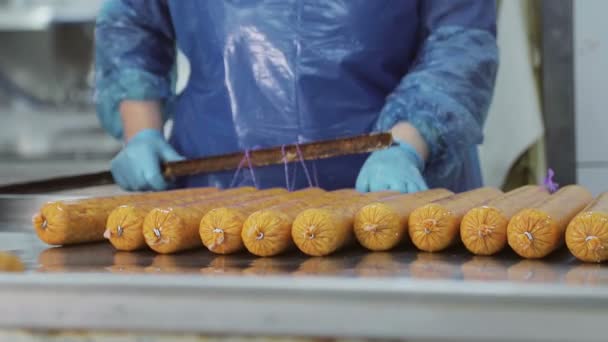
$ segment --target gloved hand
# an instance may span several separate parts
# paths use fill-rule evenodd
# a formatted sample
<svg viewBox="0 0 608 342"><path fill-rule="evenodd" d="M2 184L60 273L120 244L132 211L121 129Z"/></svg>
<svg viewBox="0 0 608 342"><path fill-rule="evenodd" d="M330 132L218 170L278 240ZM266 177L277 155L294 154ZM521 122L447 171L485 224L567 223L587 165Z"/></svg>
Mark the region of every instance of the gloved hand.
<svg viewBox="0 0 608 342"><path fill-rule="evenodd" d="M153 129L146 129L139 132L133 137L116 157L112 160L111 167L111 171L114 178L118 185L127 190L138 191L154 190L158 191L167 189L169 185L161 173L161 162L167 162L180 160L184 159L166 142L160 131Z"/></svg>
<svg viewBox="0 0 608 342"><path fill-rule="evenodd" d="M412 146L403 142L399 142L399 145L372 153L363 166L356 181L356 189L360 192L391 190L398 191L404 193L411 193L428 189L425 181L422 176L424 165L423 160Z"/></svg>

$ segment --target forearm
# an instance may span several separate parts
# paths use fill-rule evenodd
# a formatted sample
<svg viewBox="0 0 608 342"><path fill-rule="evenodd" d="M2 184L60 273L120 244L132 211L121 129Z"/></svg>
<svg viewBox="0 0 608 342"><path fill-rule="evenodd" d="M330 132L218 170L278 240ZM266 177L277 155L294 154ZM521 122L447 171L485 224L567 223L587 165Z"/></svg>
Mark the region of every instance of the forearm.
<svg viewBox="0 0 608 342"><path fill-rule="evenodd" d="M142 130L147 129L154 129L161 130L163 126L163 120L161 112L161 105L159 101L147 101L125 100L120 103L120 112L124 130L123 140L127 142L136 134Z"/></svg>
<svg viewBox="0 0 608 342"><path fill-rule="evenodd" d="M163 122L172 114L168 109L174 98L171 86L171 77L175 60L175 42L172 22L166 0L133 1L127 0L106 0L97 18L95 33L95 64L96 86L95 99L97 114L104 128L113 136L126 141L142 128L160 128ZM133 123L130 128L123 127L123 122ZM157 120L157 115L160 111L162 120ZM136 102L135 106L127 101Z"/></svg>
<svg viewBox="0 0 608 342"><path fill-rule="evenodd" d="M417 53L417 57L400 83L389 97L379 117L376 129L380 131L391 131L396 140L400 140L410 143L420 154L427 165L431 165L442 175L447 175L461 163L461 155L473 146L482 142L483 125L492 94L498 61L495 33L495 1L451 0L429 0L421 3L421 32L426 33Z"/></svg>
<svg viewBox="0 0 608 342"><path fill-rule="evenodd" d="M404 142L410 144L418 153L422 159L425 163L429 156L429 149L428 145L418 130L414 126L407 122L400 122L395 125L391 130L392 135L394 140Z"/></svg>
<svg viewBox="0 0 608 342"><path fill-rule="evenodd" d="M482 142L482 127L491 98L497 63L497 52L494 38L489 32L455 27L444 27L435 31L425 43L414 65L388 99L379 117L377 129L381 131L392 131L396 139L404 135L403 139L412 144L423 157L425 148L414 146L420 135L427 146L425 161L428 165L438 163L439 167L447 173L459 164L461 159L460 155L468 148Z"/></svg>

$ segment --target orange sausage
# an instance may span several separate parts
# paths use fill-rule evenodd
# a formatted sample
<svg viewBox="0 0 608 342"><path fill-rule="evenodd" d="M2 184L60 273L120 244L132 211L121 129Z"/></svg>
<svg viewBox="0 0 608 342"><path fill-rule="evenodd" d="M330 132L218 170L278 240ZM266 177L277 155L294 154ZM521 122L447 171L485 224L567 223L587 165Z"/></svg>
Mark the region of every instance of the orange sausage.
<svg viewBox="0 0 608 342"><path fill-rule="evenodd" d="M105 269L112 273L135 274L140 274L145 272L145 267L148 266L149 262L151 259L151 255L146 255L142 253L135 253L129 252L119 251L114 253L113 258L113 264Z"/></svg>
<svg viewBox="0 0 608 342"><path fill-rule="evenodd" d="M486 281L494 282L495 281L504 281L508 280L508 267L506 263L495 258L484 256L474 256L472 259L462 264L461 270L465 280Z"/></svg>
<svg viewBox="0 0 608 342"><path fill-rule="evenodd" d="M201 265L199 260L200 254L197 250L190 253L187 252L179 255L161 254L154 256L152 264L144 269L145 273L168 274L186 274L199 273Z"/></svg>
<svg viewBox="0 0 608 342"><path fill-rule="evenodd" d="M317 275L338 276L346 271L347 269L344 258L338 257L313 257L307 259L300 264L298 269L291 273L293 276L300 277L302 276L307 277L313 275Z"/></svg>
<svg viewBox="0 0 608 342"><path fill-rule="evenodd" d="M518 212L526 208L540 203L548 198L550 194L543 186L523 186L495 199L482 206L474 208L464 216L460 225L460 233L462 242L469 251L477 255L492 255L497 253L503 249L507 244L507 225L512 216Z"/></svg>
<svg viewBox="0 0 608 342"><path fill-rule="evenodd" d="M567 272L564 278L566 284L570 285L574 285L590 287L604 286L608 285L608 275L605 271L604 265L596 264L589 264L587 263L574 266Z"/></svg>
<svg viewBox="0 0 608 342"><path fill-rule="evenodd" d="M408 227L410 237L413 243L418 249L428 252L435 252L443 250L447 248L457 241L459 232L459 226L464 215L471 209L475 207L486 203L502 194L500 190L494 188L486 187L458 194L439 200L416 209L411 214L409 218Z"/></svg>
<svg viewBox="0 0 608 342"><path fill-rule="evenodd" d="M518 254L525 258L541 258L546 256L562 245L567 224L594 199L586 188L574 184L563 188L551 196L545 201L531 208L521 211L510 220L507 230L509 246Z"/></svg>
<svg viewBox="0 0 608 342"><path fill-rule="evenodd" d="M381 198L390 197L398 194L394 192L380 192L376 193L371 193L342 202L317 208L308 209L298 215L293 222L292 229L292 238L296 246L303 252L312 256L326 256L345 246L354 240L353 223L356 212L364 206Z"/></svg>
<svg viewBox="0 0 608 342"><path fill-rule="evenodd" d="M176 206L203 201L199 195L195 196L185 195L177 198L161 200L152 202L144 202L122 205L112 211L108 217L106 228L104 235L112 244L117 250L128 251L138 250L147 246L143 235L142 228L144 220L147 214L155 208L166 206ZM223 191L210 193L204 197L204 201L208 201L246 193L250 193L256 190L254 187L242 187Z"/></svg>
<svg viewBox="0 0 608 342"><path fill-rule="evenodd" d="M240 258L236 258L232 256L226 255L217 255L209 264L208 266L203 267L199 270L200 274L217 276L218 275L239 275L243 273L243 265L238 262L242 260Z"/></svg>
<svg viewBox="0 0 608 342"><path fill-rule="evenodd" d="M530 283L553 284L560 280L560 275L552 264L544 262L540 260L533 260L525 259L509 267L507 273L508 280L512 282L525 283Z"/></svg>
<svg viewBox="0 0 608 342"><path fill-rule="evenodd" d="M427 191L400 195L374 203L368 205L359 210L355 216L354 223L354 229L355 235L360 244L366 248L373 251L385 251L393 248L402 241L407 232L409 215L417 208L439 199L453 195L453 193L444 189L435 189Z"/></svg>
<svg viewBox="0 0 608 342"><path fill-rule="evenodd" d="M25 272L25 267L21 260L15 255L3 252L0 252L0 273L8 272L13 273Z"/></svg>
<svg viewBox="0 0 608 342"><path fill-rule="evenodd" d="M35 230L39 238L46 243L52 245L63 245L92 242L103 241L106 222L111 211L121 205L137 202L156 200L200 193L201 196L213 191L218 191L214 188L200 188L196 189L189 189L147 193L109 197L92 198L69 201L58 201L45 204L32 219Z"/></svg>
<svg viewBox="0 0 608 342"><path fill-rule="evenodd" d="M442 254L426 253L416 253L416 259L409 264L409 273L411 278L420 279L434 279L451 280L458 277L457 276L460 270L455 264L450 263L450 257Z"/></svg>
<svg viewBox="0 0 608 342"><path fill-rule="evenodd" d="M199 234L199 228L200 222L204 215L213 209L218 207L255 200L265 197L283 194L287 192L285 189L275 188L231 197L221 200L204 201L183 206L172 206L156 208L149 212L144 221L143 228L144 237L147 245L156 252L165 254L172 253L194 248L202 245Z"/></svg>
<svg viewBox="0 0 608 342"><path fill-rule="evenodd" d="M241 235L243 225L248 216L254 212L263 208L281 203L288 202L292 200L312 198L322 195L326 192L319 188L308 188L283 195L263 198L254 201L216 208L208 212L202 219L199 226L199 233L202 243L212 252L219 254L229 254L241 251L244 247Z"/></svg>
<svg viewBox="0 0 608 342"><path fill-rule="evenodd" d="M566 243L568 248L573 255L580 260L586 262L605 262L608 258L608 192L601 195L571 221L566 230Z"/></svg>
<svg viewBox="0 0 608 342"><path fill-rule="evenodd" d="M308 198L304 200L295 200L269 207L252 213L244 222L241 236L244 244L248 251L255 255L265 257L278 255L286 251L294 246L291 234L292 225L297 215L307 209L313 208L344 200L348 198L362 196L353 189L348 189L330 192L324 195L313 198Z"/></svg>
<svg viewBox="0 0 608 342"><path fill-rule="evenodd" d="M400 261L400 258L393 253L385 252L375 252L371 253L366 253L355 268L356 275L367 278L378 277L393 277L402 276L407 272L406 263Z"/></svg>
<svg viewBox="0 0 608 342"><path fill-rule="evenodd" d="M278 258L257 258L252 260L249 267L243 270L241 274L259 276L282 275L289 275L289 262L285 262Z"/></svg>
<svg viewBox="0 0 608 342"><path fill-rule="evenodd" d="M74 272L105 272L107 268L114 264L114 249L110 246L106 244L90 244L88 245L81 245L54 247L48 248L38 254L38 272L59 272L63 273Z"/></svg>

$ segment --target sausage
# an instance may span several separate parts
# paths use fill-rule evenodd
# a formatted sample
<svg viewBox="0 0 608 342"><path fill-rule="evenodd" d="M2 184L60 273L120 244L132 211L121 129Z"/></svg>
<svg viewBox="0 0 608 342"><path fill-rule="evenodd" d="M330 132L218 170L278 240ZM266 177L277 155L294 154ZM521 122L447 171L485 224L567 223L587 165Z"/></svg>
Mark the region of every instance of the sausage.
<svg viewBox="0 0 608 342"><path fill-rule="evenodd" d="M531 185L522 187L509 192L489 202L485 205L471 209L463 218L460 227L460 234L462 242L467 249L474 254L479 255L492 255L501 251L507 244L507 225L512 216L518 212L526 208L540 203L548 198L550 194L544 187Z"/></svg>
<svg viewBox="0 0 608 342"><path fill-rule="evenodd" d="M291 234L292 225L297 215L307 209L313 208L344 200L353 196L357 197L362 196L353 189L345 189L331 192L321 196L299 200L295 200L269 207L252 213L244 222L241 237L245 246L249 252L255 255L265 257L278 255L295 246L292 239Z"/></svg>
<svg viewBox="0 0 608 342"><path fill-rule="evenodd" d="M199 234L199 228L200 222L204 215L213 209L222 206L245 202L265 197L283 194L287 192L285 189L277 188L264 190L237 196L231 196L225 199L220 199L189 204L184 206L171 206L155 208L146 215L143 226L143 232L146 243L151 249L159 253L168 254L190 249L197 247L202 246Z"/></svg>
<svg viewBox="0 0 608 342"><path fill-rule="evenodd" d="M242 272L242 274L247 275L261 276L278 275L287 275L290 273L289 266L289 262L283 262L283 260L279 258L257 258L252 260L249 267L245 268Z"/></svg>
<svg viewBox="0 0 608 342"><path fill-rule="evenodd" d="M459 233L459 229L462 218L469 210L475 207L486 203L502 194L500 190L490 187L486 187L458 194L445 198L439 200L416 209L411 213L408 223L408 229L411 240L416 247L422 251L431 252L441 251L447 248L457 241Z"/></svg>
<svg viewBox="0 0 608 342"><path fill-rule="evenodd" d="M243 267L245 266L239 263L240 259L232 256L226 255L217 255L209 264L209 265L201 268L199 273L206 275L241 275L243 272Z"/></svg>
<svg viewBox="0 0 608 342"><path fill-rule="evenodd" d="M348 200L318 208L307 209L298 215L294 221L292 227L292 238L296 246L303 252L311 256L326 256L347 245L354 239L353 226L354 216L360 208L379 199L398 195L394 192L378 192L376 193L370 193L363 196L353 197Z"/></svg>
<svg viewBox="0 0 608 342"><path fill-rule="evenodd" d="M215 208L207 213L202 219L199 226L199 233L202 243L212 252L219 254L229 254L241 251L244 247L241 235L243 225L248 216L254 212L263 208L281 203L288 202L292 200L312 198L323 194L326 192L319 188L309 188L277 196L267 197L252 201L228 206Z"/></svg>
<svg viewBox="0 0 608 342"><path fill-rule="evenodd" d="M474 256L472 259L462 264L461 270L464 278L464 280L471 280L489 282L500 281L504 281L508 280L507 264L504 261L494 258L486 256Z"/></svg>
<svg viewBox="0 0 608 342"><path fill-rule="evenodd" d="M19 273L25 271L25 267L20 258L12 254L7 253L3 252L0 252L0 273Z"/></svg>
<svg viewBox="0 0 608 342"><path fill-rule="evenodd" d="M593 200L591 193L583 187L575 185L570 185L563 188L553 194L545 201L531 208L525 209L516 214L509 222L507 230L509 246L518 254L525 258L541 258L546 256L562 245L567 225L571 220Z"/></svg>
<svg viewBox="0 0 608 342"><path fill-rule="evenodd" d="M104 235L112 244L117 250L128 251L133 251L147 247L142 230L143 223L146 215L156 207L186 205L190 203L213 200L246 193L250 193L256 190L254 187L242 187L219 192L212 192L205 195L204 200L200 195L192 196L186 195L170 199L161 200L152 202L144 202L122 205L112 211L108 217L106 228Z"/></svg>
<svg viewBox="0 0 608 342"><path fill-rule="evenodd" d="M509 282L530 283L553 284L559 281L560 275L552 265L542 261L525 259L509 267L507 271L507 275Z"/></svg>
<svg viewBox="0 0 608 342"><path fill-rule="evenodd" d="M375 252L371 253L367 253L356 266L355 269L356 274L362 277L368 278L377 277L393 277L404 276L406 269L406 264L400 261L400 258L393 253L385 252Z"/></svg>
<svg viewBox="0 0 608 342"><path fill-rule="evenodd" d="M586 262L605 262L608 258L608 192L602 194L572 220L567 227L565 237L567 247L574 256L580 260Z"/></svg>
<svg viewBox="0 0 608 342"><path fill-rule="evenodd" d="M35 230L39 238L44 242L51 245L63 245L92 242L103 241L105 228L108 216L112 210L121 205L137 202L156 200L200 193L201 196L218 189L212 188L198 188L196 189L189 189L118 196L93 198L69 201L59 201L46 203L32 219Z"/></svg>
<svg viewBox="0 0 608 342"><path fill-rule="evenodd" d="M446 255L422 252L424 253L416 253L416 259L409 264L409 273L411 278L420 279L436 279L447 280L460 279L460 268L456 265L449 262L450 258Z"/></svg>
<svg viewBox="0 0 608 342"><path fill-rule="evenodd" d="M402 241L407 232L409 215L417 208L434 201L454 194L446 189L434 189L427 191L401 195L370 204L359 210L355 216L354 223L354 229L355 235L360 244L366 248L373 251L386 251L393 248Z"/></svg>

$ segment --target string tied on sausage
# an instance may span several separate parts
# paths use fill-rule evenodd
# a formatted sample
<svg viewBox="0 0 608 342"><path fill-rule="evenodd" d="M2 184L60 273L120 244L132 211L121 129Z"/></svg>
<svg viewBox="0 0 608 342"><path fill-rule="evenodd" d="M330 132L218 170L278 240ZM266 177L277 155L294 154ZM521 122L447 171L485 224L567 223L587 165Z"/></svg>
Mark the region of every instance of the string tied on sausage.
<svg viewBox="0 0 608 342"><path fill-rule="evenodd" d="M547 175L543 183L545 188L552 194L556 192L559 188L559 184L555 182L554 183L554 179L555 173L553 169L549 168L547 171Z"/></svg>
<svg viewBox="0 0 608 342"><path fill-rule="evenodd" d="M298 159L303 169L309 187L318 187L319 185L317 169L314 160L312 163L312 176L308 169L302 152L299 143L295 142L295 146ZM237 183L238 177L242 169L247 165L255 188L259 188L255 175L251 161L250 150L246 149L243 158L240 162L233 176L230 187L234 187ZM297 174L297 168L294 168L291 184L290 185L288 158L286 150L286 145L282 145L281 148L283 167L284 165L285 185L288 191L292 191L295 189Z"/></svg>
<svg viewBox="0 0 608 342"><path fill-rule="evenodd" d="M292 191L292 188L290 187L289 178L289 170L287 157L286 152L285 146L284 143L281 147L282 159L284 167L285 183L286 188L288 191Z"/></svg>
<svg viewBox="0 0 608 342"><path fill-rule="evenodd" d="M304 159L302 152L298 143L295 144L296 148L296 151L298 155L298 157L304 171L309 187L313 187L313 183L309 172L305 162Z"/></svg>
<svg viewBox="0 0 608 342"><path fill-rule="evenodd" d="M259 188L255 175L251 161L250 150L246 149L244 153L244 156L237 168L231 182L230 188L234 187L235 185L241 170L245 165L245 163L246 163L249 170L252 181L255 188Z"/></svg>

